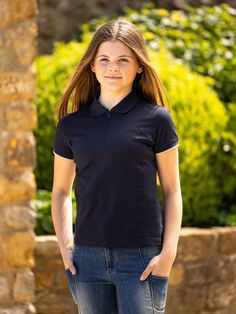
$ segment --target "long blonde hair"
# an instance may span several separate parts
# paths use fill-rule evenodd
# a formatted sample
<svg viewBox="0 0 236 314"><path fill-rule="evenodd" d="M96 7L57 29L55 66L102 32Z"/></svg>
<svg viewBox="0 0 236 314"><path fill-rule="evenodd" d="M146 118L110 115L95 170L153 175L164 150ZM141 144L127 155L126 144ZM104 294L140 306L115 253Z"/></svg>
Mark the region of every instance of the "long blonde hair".
<svg viewBox="0 0 236 314"><path fill-rule="evenodd" d="M147 49L141 31L132 23L122 18L114 19L99 27L94 34L91 41L80 62L77 66L69 83L59 101L57 111L57 117L59 119L68 113L68 103L71 96L72 98L72 112L77 111L80 107L88 105L92 100L100 85L96 78L96 77L90 66L94 59L100 44L107 41L119 40L130 48L136 57L138 62L142 66L143 71L137 74L134 80L133 85L139 97L147 101L157 104L161 103L161 105L165 107L166 101L168 102L168 96L164 86L158 76L153 66L151 65Z"/></svg>

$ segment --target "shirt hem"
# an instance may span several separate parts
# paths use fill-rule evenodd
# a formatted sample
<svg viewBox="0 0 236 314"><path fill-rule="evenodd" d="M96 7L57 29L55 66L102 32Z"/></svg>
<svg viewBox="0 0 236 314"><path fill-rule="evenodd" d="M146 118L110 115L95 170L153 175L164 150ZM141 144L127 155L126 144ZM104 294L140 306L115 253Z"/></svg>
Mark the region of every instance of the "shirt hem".
<svg viewBox="0 0 236 314"><path fill-rule="evenodd" d="M162 242L160 239L152 240L148 240L144 241L142 240L133 242L117 243L105 241L83 241L75 239L74 242L75 245L89 246L98 247L103 247L122 248L137 248L141 246L156 246L154 245L162 246Z"/></svg>

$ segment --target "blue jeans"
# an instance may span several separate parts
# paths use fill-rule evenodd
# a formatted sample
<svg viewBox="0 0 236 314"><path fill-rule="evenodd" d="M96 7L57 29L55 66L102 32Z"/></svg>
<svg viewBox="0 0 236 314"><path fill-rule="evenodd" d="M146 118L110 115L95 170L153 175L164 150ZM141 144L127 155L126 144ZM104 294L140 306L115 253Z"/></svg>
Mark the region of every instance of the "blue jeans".
<svg viewBox="0 0 236 314"><path fill-rule="evenodd" d="M65 270L71 294L78 307L78 313L85 314L146 314L157 313L161 314L165 313L165 307L168 285L168 277L154 275L150 274L143 282L139 279L148 264L150 259L161 252L161 246L157 245L151 246L145 246L134 248L118 248L96 247L75 245L73 253L73 262L77 270L76 276L72 274L69 269Z"/></svg>

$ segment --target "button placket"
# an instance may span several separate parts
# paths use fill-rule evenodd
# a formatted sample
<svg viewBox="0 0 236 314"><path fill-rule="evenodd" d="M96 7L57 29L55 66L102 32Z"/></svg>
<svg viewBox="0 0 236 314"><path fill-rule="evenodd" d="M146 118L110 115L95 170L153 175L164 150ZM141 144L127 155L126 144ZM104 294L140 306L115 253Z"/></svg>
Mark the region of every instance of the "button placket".
<svg viewBox="0 0 236 314"><path fill-rule="evenodd" d="M107 133L109 128L111 117L111 112L110 109L107 113L107 122L104 133L103 140L103 144L106 145Z"/></svg>

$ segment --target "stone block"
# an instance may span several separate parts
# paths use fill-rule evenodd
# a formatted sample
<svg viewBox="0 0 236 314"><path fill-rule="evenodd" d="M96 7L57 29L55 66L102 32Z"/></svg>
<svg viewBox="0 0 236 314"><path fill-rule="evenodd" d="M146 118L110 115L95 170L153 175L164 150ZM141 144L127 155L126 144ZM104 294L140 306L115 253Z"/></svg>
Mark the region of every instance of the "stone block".
<svg viewBox="0 0 236 314"><path fill-rule="evenodd" d="M229 261L230 259L230 263L232 266L232 273L231 273L234 279L235 277L236 279L236 253L231 255L230 254ZM235 299L236 301L236 298Z"/></svg>
<svg viewBox="0 0 236 314"><path fill-rule="evenodd" d="M49 289L50 291L50 287L54 287L53 283L54 283L55 276L55 272L48 272L45 267L45 269L39 272L38 270L35 274L35 290L38 291L42 291L46 289Z"/></svg>
<svg viewBox="0 0 236 314"><path fill-rule="evenodd" d="M34 66L32 66L25 72L19 72L13 71L1 70L0 75L0 96L1 94L0 104L15 101L34 101L36 94L36 75Z"/></svg>
<svg viewBox="0 0 236 314"><path fill-rule="evenodd" d="M38 14L38 9L36 0L23 0L25 1L19 0L12 0L10 1L11 19L13 21L19 21L31 18Z"/></svg>
<svg viewBox="0 0 236 314"><path fill-rule="evenodd" d="M36 186L34 174L31 172L24 172L19 174L15 173L10 174L3 176L0 172L0 206L12 202L23 201L27 201L33 198L36 192Z"/></svg>
<svg viewBox="0 0 236 314"><path fill-rule="evenodd" d="M0 138L4 153L4 167L6 172L9 171L13 172L14 170L18 171L25 168L34 168L36 163L35 142L34 136L31 131L20 131L6 132L6 131L1 134Z"/></svg>
<svg viewBox="0 0 236 314"><path fill-rule="evenodd" d="M65 291L65 288L68 288L68 284L65 272L63 265L60 269L60 270L57 271L55 275L55 281L54 279L55 285L55 291ZM67 289L66 290L67 292ZM69 290L68 291L69 293Z"/></svg>
<svg viewBox="0 0 236 314"><path fill-rule="evenodd" d="M203 261L211 258L217 254L218 236L216 232L211 232L213 231L209 229L191 228L182 228L179 241L178 248L178 253L176 258L178 262L181 261Z"/></svg>
<svg viewBox="0 0 236 314"><path fill-rule="evenodd" d="M217 259L214 261L215 277L216 281L219 282L230 281L234 278L236 278L236 255L230 255L232 256L227 255L221 256L223 255L219 255Z"/></svg>
<svg viewBox="0 0 236 314"><path fill-rule="evenodd" d="M227 310L226 314L236 313L236 298L235 296L227 308ZM236 282L235 285L236 287Z"/></svg>
<svg viewBox="0 0 236 314"><path fill-rule="evenodd" d="M200 313L202 314L230 314L234 312L229 312L225 309L221 310L213 311L206 311Z"/></svg>
<svg viewBox="0 0 236 314"><path fill-rule="evenodd" d="M37 40L36 42L37 34L37 28L36 21L31 20L27 20L20 23L14 24L9 27L5 33L5 38L7 38L7 45L4 47L7 49L11 49L15 53L11 57L14 61L15 64L24 65L30 64L35 58L37 54Z"/></svg>
<svg viewBox="0 0 236 314"><path fill-rule="evenodd" d="M34 274L28 269L20 269L16 274L15 281L13 287L13 293L14 301L17 303L25 303L34 301Z"/></svg>
<svg viewBox="0 0 236 314"><path fill-rule="evenodd" d="M175 264L175 262L172 268L169 280L169 284L170 286L174 286L182 283L184 279L185 273L185 271L183 267L183 264Z"/></svg>
<svg viewBox="0 0 236 314"><path fill-rule="evenodd" d="M219 235L219 252L222 254L232 254L236 253L236 227L215 227L213 228Z"/></svg>
<svg viewBox="0 0 236 314"><path fill-rule="evenodd" d="M195 314L199 313L200 314L204 310L206 305L207 291L207 287L205 286L201 287L201 289L198 287L189 288L187 285L187 287L181 286L182 287L177 287L168 289L166 308L167 308L166 314Z"/></svg>
<svg viewBox="0 0 236 314"><path fill-rule="evenodd" d="M10 298L10 289L8 281L6 277L4 276L0 276L0 304L3 304L9 302Z"/></svg>
<svg viewBox="0 0 236 314"><path fill-rule="evenodd" d="M63 265L62 258L60 254L58 257L51 258L49 259L45 259L45 265L46 269L53 271L54 270L59 269L57 270L63 269L64 266Z"/></svg>
<svg viewBox="0 0 236 314"><path fill-rule="evenodd" d="M60 251L57 239L57 237L53 235L49 235L51 236L37 236L36 238L36 242L35 253L37 256L46 257L60 256Z"/></svg>
<svg viewBox="0 0 236 314"><path fill-rule="evenodd" d="M31 267L35 266L33 253L35 244L35 236L33 232L32 231L29 231L25 232L16 232L9 235L1 236L4 241L2 244L4 255L2 258L3 259L12 267L27 267L31 268Z"/></svg>
<svg viewBox="0 0 236 314"><path fill-rule="evenodd" d="M36 314L36 308L31 304L24 304L26 305L21 305L10 308L0 308L0 314Z"/></svg>
<svg viewBox="0 0 236 314"><path fill-rule="evenodd" d="M4 14L1 14L0 24L0 28L2 28L10 25L16 23L14 22L21 21L26 19L33 18L38 12L37 4L36 0L23 0L25 1L17 0L1 0L0 3L0 12L4 12Z"/></svg>
<svg viewBox="0 0 236 314"><path fill-rule="evenodd" d="M37 294L36 302L35 303L37 310L38 314L47 314L51 313L58 314L63 314L68 313L73 314L78 312L74 303L70 294L60 294L49 291L46 290Z"/></svg>
<svg viewBox="0 0 236 314"><path fill-rule="evenodd" d="M6 107L5 105L4 116L4 129L10 131L29 130L34 129L37 125L37 112L36 107L33 103L27 102L21 101L23 102L15 102L9 103Z"/></svg>
<svg viewBox="0 0 236 314"><path fill-rule="evenodd" d="M190 286L195 286L199 285L199 286L208 284L214 282L216 279L216 270L217 268L214 262L215 261L209 262L204 262L200 263L189 263L185 265L185 283L189 285Z"/></svg>
<svg viewBox="0 0 236 314"><path fill-rule="evenodd" d="M6 26L11 20L11 15L10 2L7 0L4 0L0 1L0 12L4 12L4 14L1 14L0 23L0 28L2 28Z"/></svg>
<svg viewBox="0 0 236 314"><path fill-rule="evenodd" d="M13 205L15 204L4 207L2 210L3 214L3 218L0 222L0 229L3 230L5 229L3 228L7 226L9 230L10 228L15 230L24 229L34 229L36 221L36 211L31 204L25 205Z"/></svg>
<svg viewBox="0 0 236 314"><path fill-rule="evenodd" d="M207 304L209 308L219 310L223 308L227 309L227 308L231 302L235 297L236 293L236 289L235 282L221 282L213 284L209 287L208 292Z"/></svg>

